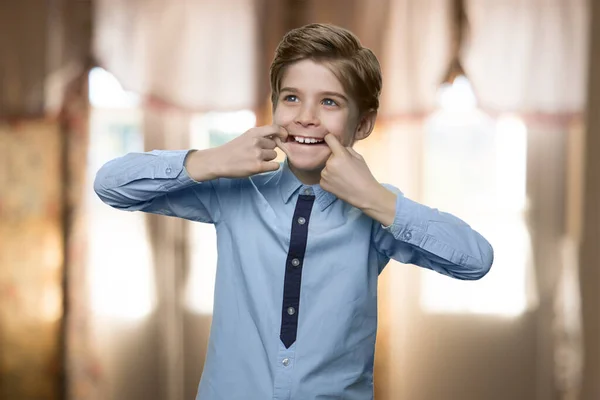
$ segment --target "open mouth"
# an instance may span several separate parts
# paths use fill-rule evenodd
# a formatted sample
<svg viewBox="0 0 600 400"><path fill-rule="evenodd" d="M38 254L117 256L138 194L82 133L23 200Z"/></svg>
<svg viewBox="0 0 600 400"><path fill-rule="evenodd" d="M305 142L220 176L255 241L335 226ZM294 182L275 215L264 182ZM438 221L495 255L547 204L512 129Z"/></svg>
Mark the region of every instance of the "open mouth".
<svg viewBox="0 0 600 400"><path fill-rule="evenodd" d="M323 139L319 138L309 137L297 136L289 135L288 138L288 142L295 142L300 144L311 145L316 145L325 143Z"/></svg>

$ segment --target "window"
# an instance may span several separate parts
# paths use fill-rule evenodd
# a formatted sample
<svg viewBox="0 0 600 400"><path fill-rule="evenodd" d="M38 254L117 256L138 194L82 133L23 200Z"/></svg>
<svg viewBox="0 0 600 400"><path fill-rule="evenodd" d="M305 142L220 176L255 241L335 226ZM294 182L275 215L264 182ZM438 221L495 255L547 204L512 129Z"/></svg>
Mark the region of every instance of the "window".
<svg viewBox="0 0 600 400"><path fill-rule="evenodd" d="M426 127L423 185L423 201L428 205L454 214L463 219L490 241L495 251L494 265L488 275L478 282L468 282L451 279L431 271L423 272L421 305L428 312L483 313L501 315L517 315L529 308L532 299L531 260L530 240L525 221L526 199L526 154L527 128L521 120L512 116L502 116L496 119L489 117L476 108L474 97L466 78L458 78L453 85L442 89L440 96L441 109L431 116Z"/></svg>
<svg viewBox="0 0 600 400"><path fill-rule="evenodd" d="M100 68L93 68L89 76L89 96L92 107L90 117L90 142L88 158L88 190L87 197L89 250L88 254L89 282L92 309L96 314L127 319L135 319L143 317L151 312L154 304L154 285L152 269L151 251L147 235L145 217L143 213L128 213L114 209L102 203L94 193L92 183L98 170L105 162L130 152L140 152L144 150L141 123L141 112L138 108L138 99L134 94L125 92L113 76Z"/></svg>
<svg viewBox="0 0 600 400"><path fill-rule="evenodd" d="M212 314L217 260L217 247L215 229L211 224L197 223L192 223L190 235L190 254L191 270L186 289L186 303L191 310L200 314ZM226 143L255 126L256 118L254 113L246 110L234 112L215 112L199 115L192 119L190 144L192 148L200 150L219 146Z"/></svg>

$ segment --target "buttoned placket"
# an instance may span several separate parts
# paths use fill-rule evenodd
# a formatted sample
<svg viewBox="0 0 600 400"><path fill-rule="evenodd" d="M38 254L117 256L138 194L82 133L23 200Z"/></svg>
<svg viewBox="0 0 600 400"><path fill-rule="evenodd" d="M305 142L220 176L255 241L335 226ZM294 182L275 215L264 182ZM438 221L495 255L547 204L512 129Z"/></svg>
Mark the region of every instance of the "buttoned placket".
<svg viewBox="0 0 600 400"><path fill-rule="evenodd" d="M278 365L274 385L274 399L280 400L289 399L292 379L292 372L295 361L295 343L297 334L299 314L301 310L300 303L301 280L307 241L310 216L315 199L310 188L304 188L298 198L292 220L290 243L285 266L284 288L281 315L280 340L280 349L277 361Z"/></svg>

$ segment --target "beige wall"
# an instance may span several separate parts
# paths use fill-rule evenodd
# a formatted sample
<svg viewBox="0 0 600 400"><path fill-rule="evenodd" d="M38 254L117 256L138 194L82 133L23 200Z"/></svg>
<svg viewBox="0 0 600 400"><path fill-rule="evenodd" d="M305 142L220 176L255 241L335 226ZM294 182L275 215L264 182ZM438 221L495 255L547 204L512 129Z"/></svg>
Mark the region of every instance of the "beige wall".
<svg viewBox="0 0 600 400"><path fill-rule="evenodd" d="M588 107L586 126L583 180L583 191L582 238L580 256L580 272L582 287L582 307L584 322L583 333L584 337L585 353L582 400L596 400L600 397L600 319L598 308L600 301L600 294L598 290L600 283L600 215L599 209L600 201L600 158L598 154L600 147L600 25L600 5L598 1L592 1L592 17L595 22L591 24L591 53L589 71L589 82Z"/></svg>

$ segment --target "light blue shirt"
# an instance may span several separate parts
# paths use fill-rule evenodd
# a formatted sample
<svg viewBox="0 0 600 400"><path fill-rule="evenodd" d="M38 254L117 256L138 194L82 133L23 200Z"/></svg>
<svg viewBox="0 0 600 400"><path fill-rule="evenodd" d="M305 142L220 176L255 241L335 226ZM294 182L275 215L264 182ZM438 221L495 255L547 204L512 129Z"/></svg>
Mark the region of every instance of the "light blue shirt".
<svg viewBox="0 0 600 400"><path fill-rule="evenodd" d="M481 278L489 271L493 261L493 250L488 241L457 217L420 204L407 198L395 187L385 186L397 194L395 219L391 226L385 227L359 210L316 185L304 186L284 162L279 170L242 179L220 179L199 183L190 178L183 164L188 150L132 153L107 163L98 171L94 186L96 193L106 204L122 210L148 212L214 224L217 232L218 260L212 325L207 354L197 396L201 400L326 399L364 400L373 399L373 370L377 322L377 293L378 277L390 259L431 269L457 279L473 280ZM314 199L309 218L294 217L298 199ZM287 347L281 339L282 324L289 316L294 335L293 343ZM287 291L298 290L295 309L291 310L284 297L284 279ZM298 243L306 249L293 261L288 255ZM292 230L297 237L291 241Z"/></svg>

